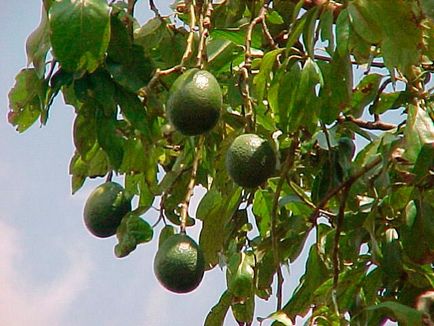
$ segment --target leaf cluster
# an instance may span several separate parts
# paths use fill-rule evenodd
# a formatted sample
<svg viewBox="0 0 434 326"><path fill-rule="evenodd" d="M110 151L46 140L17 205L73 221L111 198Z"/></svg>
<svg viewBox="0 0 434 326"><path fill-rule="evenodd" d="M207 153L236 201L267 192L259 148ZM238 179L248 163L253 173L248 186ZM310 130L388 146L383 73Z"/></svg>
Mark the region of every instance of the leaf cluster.
<svg viewBox="0 0 434 326"><path fill-rule="evenodd" d="M150 241L154 232L147 222L139 218L159 203L160 222L165 224L160 239L173 232L173 224L188 228L200 220L201 230L199 240L208 270L219 266L226 269L227 289L206 318L205 325L222 325L229 308L240 325L250 325L255 317L255 299L269 300L274 294L277 299L277 308L259 322L269 320L276 324L292 325L296 317L309 315L312 325L358 324L375 325L389 318L412 326L431 319L430 312L415 309L417 298L434 287L434 122L434 97L430 79L434 70L434 8L431 1L352 0L331 2L293 1L177 1L170 16L157 15L143 24L134 18L134 1L43 1L41 23L26 41L29 66L20 71L9 94L9 122L21 133L39 120L42 125L47 123L52 102L61 93L66 103L75 109L73 138L76 149L70 163L73 193L79 190L88 178L108 178L113 172L123 177L126 190L139 200L134 214L124 219L117 233L120 242L116 247L117 256L127 256L139 243ZM182 71L193 66L205 69L215 76L221 87L224 99L221 118L216 127L205 136L186 137L169 125L165 109L170 87ZM275 173L266 183L254 189L242 189L230 179L225 167L226 152L234 139L242 133L255 133L271 142L279 159ZM284 267L298 259L303 251L307 256L306 268L298 286L287 302L283 302L284 282L293 282ZM193 187L201 187L206 190L193 216L184 216ZM389 114L395 114L395 121L383 121Z"/></svg>

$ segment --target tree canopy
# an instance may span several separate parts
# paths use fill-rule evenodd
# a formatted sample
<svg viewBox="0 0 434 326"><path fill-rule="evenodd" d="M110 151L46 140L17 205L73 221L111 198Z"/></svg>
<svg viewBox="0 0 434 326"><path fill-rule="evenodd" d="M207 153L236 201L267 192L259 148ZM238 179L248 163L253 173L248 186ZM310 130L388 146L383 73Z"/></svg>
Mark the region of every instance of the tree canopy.
<svg viewBox="0 0 434 326"><path fill-rule="evenodd" d="M73 194L78 191L89 177L110 181L113 175L121 176L126 192L138 202L132 213L125 216L117 231L119 243L114 249L117 257L127 256L138 244L150 241L158 229L161 242L178 228L183 233L196 223L202 225L198 242L204 256L206 271L221 266L228 287L203 321L206 326L222 325L229 310L241 326L266 321L281 325L292 325L296 317L309 315L310 325L377 325L389 318L405 325L433 325L434 269L434 90L431 78L434 71L434 2L430 0L221 0L187 0L174 2L169 16L161 15L156 1L148 0L154 17L142 24L135 18L136 0L42 0L41 23L26 41L28 66L20 71L10 92L8 120L20 132L24 132L36 122L46 125L54 98L62 94L65 103L75 108L73 138L75 149L69 169ZM185 136L169 123L166 108L172 85L178 77L191 68L206 70L215 77L221 88L223 103L217 124L211 131L195 136ZM245 133L256 134L268 142L277 158L275 168L268 180L253 188L240 187L230 178L225 164L226 154L234 139ZM295 282L283 270L298 258L303 249L308 253L305 270L298 286L287 302L283 300L284 282ZM265 318L255 317L255 301L276 297L277 307ZM206 190L196 211L189 210L190 197L197 185ZM151 226L146 213L156 206L159 212L159 222ZM309 235L314 235L314 243L305 242ZM200 125L201 118L191 122Z"/></svg>

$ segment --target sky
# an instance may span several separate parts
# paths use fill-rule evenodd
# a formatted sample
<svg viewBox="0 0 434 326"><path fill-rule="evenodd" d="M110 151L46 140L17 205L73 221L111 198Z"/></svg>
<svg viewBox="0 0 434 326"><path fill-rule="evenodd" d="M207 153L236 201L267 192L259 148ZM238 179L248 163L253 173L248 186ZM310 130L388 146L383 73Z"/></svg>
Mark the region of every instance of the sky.
<svg viewBox="0 0 434 326"><path fill-rule="evenodd" d="M58 97L53 106L48 124L42 127L37 123L23 134L18 134L7 121L8 102L7 95L14 82L15 75L26 66L25 39L39 25L41 1L23 1L3 1L0 13L0 42L2 57L0 61L0 105L1 109L0 128L0 182L2 186L0 204L0 325L12 326L31 325L73 326L100 325L161 326L202 325L209 310L218 300L225 288L225 274L217 268L206 273L200 287L188 295L176 295L164 289L155 279L152 264L156 249L156 237L150 244L142 245L126 258L118 259L113 255L113 248L116 243L116 238L98 239L90 235L84 227L82 215L84 203L90 192L104 180L89 180L77 194L71 195L68 167L73 151L72 135L73 109L63 103L62 97ZM286 300L297 284L304 263L299 263L296 268L290 268L292 274L284 286ZM274 310L275 301L270 299L270 303L258 303L256 315L264 317ZM138 1L136 12L142 18L150 17L152 12L147 8L145 1ZM152 223L158 218L153 210L143 217ZM167 12L169 1L158 1L161 12ZM193 214L200 194L193 196L191 208ZM224 325L235 325L230 312ZM191 235L197 239L200 223Z"/></svg>

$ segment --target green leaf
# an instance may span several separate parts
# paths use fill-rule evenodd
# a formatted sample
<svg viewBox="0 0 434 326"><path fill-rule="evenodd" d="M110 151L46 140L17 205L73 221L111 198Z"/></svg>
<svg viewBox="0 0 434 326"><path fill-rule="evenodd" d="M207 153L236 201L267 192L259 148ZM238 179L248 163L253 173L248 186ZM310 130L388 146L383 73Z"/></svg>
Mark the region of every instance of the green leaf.
<svg viewBox="0 0 434 326"><path fill-rule="evenodd" d="M257 287L258 291L257 295L263 299L267 300L271 294L272 291L271 286L276 272L276 268L274 260L274 255L271 250L267 250L261 259L256 265L256 269ZM261 290L265 293L261 296Z"/></svg>
<svg viewBox="0 0 434 326"><path fill-rule="evenodd" d="M306 265L306 270L300 281L300 283L293 295L286 305L282 309L290 318L294 318L297 315L305 315L311 307L312 299L314 291L328 278L329 273L321 259L318 253L315 244L310 249L308 259Z"/></svg>
<svg viewBox="0 0 434 326"><path fill-rule="evenodd" d="M135 129L139 131L145 136L148 141L152 142L152 136L149 124L146 110L144 106L140 100L136 95L118 88L115 95L116 96L116 100L119 104L122 113L127 120Z"/></svg>
<svg viewBox="0 0 434 326"><path fill-rule="evenodd" d="M318 122L319 104L320 106L319 100L316 94L316 86L323 86L323 79L321 71L315 61L310 58L308 58L304 64L299 78L299 84L295 96L294 104L291 111L288 113L289 119L288 124L290 132L295 132L301 126L313 132L316 128ZM283 92L280 96L284 97Z"/></svg>
<svg viewBox="0 0 434 326"><path fill-rule="evenodd" d="M238 302L234 300L232 303L231 307L233 314L235 318L239 324L246 323L251 324L253 319L255 307L255 302L254 297L249 297L245 300L241 301Z"/></svg>
<svg viewBox="0 0 434 326"><path fill-rule="evenodd" d="M89 76L89 88L87 91L90 95L92 97L98 102L99 106L103 108L106 115L110 115L113 111L116 106L116 103L114 98L115 94L115 85L112 80L109 74L105 71L101 70L97 70L97 71L90 75Z"/></svg>
<svg viewBox="0 0 434 326"><path fill-rule="evenodd" d="M415 309L399 303L392 301L386 301L388 302L383 302L376 305L365 308L366 310L371 311L375 311L379 310L385 314L386 316L390 316L390 313L400 322L404 325L422 325L422 319L423 313Z"/></svg>
<svg viewBox="0 0 434 326"><path fill-rule="evenodd" d="M420 3L420 4L425 15L429 17L433 20L434 20L434 2L433 2L430 0L421 0Z"/></svg>
<svg viewBox="0 0 434 326"><path fill-rule="evenodd" d="M303 35L302 33L303 41L303 42L310 57L313 58L314 56L314 46L316 38L315 35L316 26L316 22L320 12L320 6L314 6L312 9L308 10L306 14L305 13L306 18L306 22L304 28Z"/></svg>
<svg viewBox="0 0 434 326"><path fill-rule="evenodd" d="M97 138L98 142L107 154L109 158L111 164L114 169L119 169L122 163L124 151L123 146L123 139L117 135L117 122L115 114L107 117L101 109L96 109L96 126Z"/></svg>
<svg viewBox="0 0 434 326"><path fill-rule="evenodd" d="M261 62L260 69L259 73L254 77L253 81L257 94L257 98L259 102L263 99L265 91L267 84L271 77L270 75L277 57L281 53L283 52L283 49L276 49L265 54L265 55Z"/></svg>
<svg viewBox="0 0 434 326"><path fill-rule="evenodd" d="M109 8L105 0L61 0L53 3L49 12L49 17L51 36L51 41L54 55L64 69L71 72L85 70L91 72L95 71L102 62L109 43L110 31L110 21Z"/></svg>
<svg viewBox="0 0 434 326"><path fill-rule="evenodd" d="M415 181L417 183L421 183L426 179L428 182L430 177L432 178L434 171L434 143L425 143L422 147L416 160L413 170L413 172L416 176Z"/></svg>
<svg viewBox="0 0 434 326"><path fill-rule="evenodd" d="M350 28L350 20L348 12L348 9L344 8L340 13L336 21L336 36L337 50L340 56L346 56L349 50Z"/></svg>
<svg viewBox="0 0 434 326"><path fill-rule="evenodd" d="M226 199L219 202L219 209L213 209L205 216L201 216L203 223L199 242L205 257L206 269L210 269L218 263L219 259L219 253L222 249L225 238L224 230L227 223L229 223L232 216L238 207L241 191L238 186L227 195Z"/></svg>
<svg viewBox="0 0 434 326"><path fill-rule="evenodd" d="M163 243L165 241L170 237L175 234L176 234L176 228L171 225L165 225L161 230L160 232L158 246L160 247Z"/></svg>
<svg viewBox="0 0 434 326"><path fill-rule="evenodd" d="M253 202L253 213L261 236L265 238L270 230L271 220L272 211L273 199L274 198L273 193L268 190L257 190L255 194Z"/></svg>
<svg viewBox="0 0 434 326"><path fill-rule="evenodd" d="M419 264L426 264L434 261L434 243L431 241L434 236L434 209L431 204L418 198L417 200L411 201L408 204L405 210L405 224L402 228L402 243L404 250L413 261Z"/></svg>
<svg viewBox="0 0 434 326"><path fill-rule="evenodd" d="M299 39L299 38L303 31L308 15L304 15L294 23L290 34L288 38L288 39L286 47L286 51L287 55L291 50L291 48Z"/></svg>
<svg viewBox="0 0 434 326"><path fill-rule="evenodd" d="M32 63L36 71L39 78L43 78L45 71L45 61L48 51L50 48L50 44L49 27L47 14L46 10L42 7L41 14L41 21L38 27L31 33L27 39L26 44L26 51L28 60L28 64Z"/></svg>
<svg viewBox="0 0 434 326"><path fill-rule="evenodd" d="M73 138L74 144L79 154L86 160L89 152L93 149L97 139L96 132L96 122L95 111L93 106L85 103L80 110L76 116L73 126Z"/></svg>
<svg viewBox="0 0 434 326"><path fill-rule="evenodd" d="M117 230L116 235L118 240L118 244L114 247L115 255L119 258L124 257L128 255L133 251L134 251L139 244L151 241L153 237L153 230L149 223L144 220L135 214L131 213L125 216L122 220L120 225Z"/></svg>
<svg viewBox="0 0 434 326"><path fill-rule="evenodd" d="M196 213L196 218L200 219L201 220L206 220L208 216L214 214L216 210L220 209L222 198L222 196L219 191L215 189L210 189L212 190L207 191L205 195L202 198L198 206Z"/></svg>
<svg viewBox="0 0 434 326"><path fill-rule="evenodd" d="M402 107L407 104L410 99L410 94L405 91L401 91L403 92L382 93L379 98L377 102L369 107L369 112L372 114L382 114L389 110L393 110Z"/></svg>
<svg viewBox="0 0 434 326"><path fill-rule="evenodd" d="M380 43L381 49L386 66L390 68L395 67L406 73L410 67L418 62L420 54L419 44L422 42L422 32L413 16L412 8L410 3L403 0L396 1L382 0L357 0L351 2L348 8L352 19L352 24L358 33L369 42L376 44Z"/></svg>
<svg viewBox="0 0 434 326"><path fill-rule="evenodd" d="M85 181L87 177L101 177L106 175L108 171L108 165L107 156L103 150L96 143L93 148L88 152L86 159L80 156L80 154L76 152L73 156L71 160L69 168L69 172L72 177L71 184L72 192L73 194L81 188Z"/></svg>
<svg viewBox="0 0 434 326"><path fill-rule="evenodd" d="M127 61L122 63L118 63L107 59L106 68L110 73L115 81L132 93L136 93L148 83L152 76L153 67L151 61L145 55L143 47L134 44L131 51L124 51L123 55L130 59Z"/></svg>
<svg viewBox="0 0 434 326"><path fill-rule="evenodd" d="M319 96L322 100L321 105L320 118L327 124L332 123L338 116L340 112L345 110L349 106L352 92L352 67L350 61L349 56L340 56L338 52L335 52L331 62L320 66L324 80L324 87L321 88Z"/></svg>
<svg viewBox="0 0 434 326"><path fill-rule="evenodd" d="M403 156L411 162L415 162L419 153L423 146L425 144L434 142L434 121L426 110L421 107L410 105L408 108L408 116L406 126L404 131L405 147L405 151Z"/></svg>
<svg viewBox="0 0 434 326"><path fill-rule="evenodd" d="M276 24L277 25L285 23L283 19L277 11L273 11L266 16L266 17L268 21L272 24Z"/></svg>
<svg viewBox="0 0 434 326"><path fill-rule="evenodd" d="M312 202L316 204L320 203L323 197L327 195L329 191L339 185L342 180L342 170L339 164L338 159L338 155L334 151L330 153L330 157L325 160L319 172L315 177L314 182L312 186L312 192L311 194Z"/></svg>
<svg viewBox="0 0 434 326"><path fill-rule="evenodd" d="M365 39L372 44L379 44L382 38L382 33L381 29L380 24L372 15L369 7L375 2L371 0L357 0L355 1L351 1L348 6L348 11L350 19L351 24L359 35Z"/></svg>
<svg viewBox="0 0 434 326"><path fill-rule="evenodd" d="M110 39L107 51L109 58L114 62L121 63L128 62L132 59L124 54L132 51L132 40L129 34L126 25L120 20L119 15L110 15Z"/></svg>
<svg viewBox="0 0 434 326"><path fill-rule="evenodd" d="M231 293L229 291L225 291L220 298L218 303L214 306L208 314L204 323L204 326L220 326L224 325L224 321L227 313L232 302L233 297Z"/></svg>
<svg viewBox="0 0 434 326"><path fill-rule="evenodd" d="M211 39L222 39L230 41L240 46L244 46L245 44L246 30L241 28L221 29L217 28L212 30L210 34ZM252 40L251 46L254 48L260 48L262 42L261 37L256 33L252 33Z"/></svg>
<svg viewBox="0 0 434 326"><path fill-rule="evenodd" d="M328 42L327 46L327 50L330 54L333 53L335 42L335 36L333 32L334 16L333 10L327 8L321 13L320 17L320 21L321 39L324 42Z"/></svg>
<svg viewBox="0 0 434 326"><path fill-rule="evenodd" d="M122 163L120 167L120 171L124 173L144 173L147 167L146 156L145 148L143 142L138 138L131 137L126 140L124 144L124 153Z"/></svg>
<svg viewBox="0 0 434 326"><path fill-rule="evenodd" d="M268 97L270 105L278 121L278 126L281 130L286 131L294 126L289 126L289 122L290 118L297 118L303 113L299 112L295 113L294 117L292 116L295 109L295 102L297 97L300 78L301 71L299 63L295 61L288 69L288 71L280 71L273 80L270 87Z"/></svg>
<svg viewBox="0 0 434 326"><path fill-rule="evenodd" d="M360 117L362 114L365 107L374 100L377 94L382 78L380 74L373 73L366 76L360 81L356 88L353 92L351 103L351 109L350 113L355 117Z"/></svg>
<svg viewBox="0 0 434 326"><path fill-rule="evenodd" d="M31 69L22 69L15 78L15 84L8 94L10 110L8 114L8 121L14 126L18 132L22 132L28 129L38 118L45 107L45 101L47 89L47 82L39 78L36 70L31 68Z"/></svg>
<svg viewBox="0 0 434 326"><path fill-rule="evenodd" d="M226 272L227 285L228 291L232 293L236 298L243 299L252 296L254 288L254 279L255 273L254 269L255 263L255 258L251 252L242 252L233 254L229 259Z"/></svg>
<svg viewBox="0 0 434 326"><path fill-rule="evenodd" d="M287 316L285 312L281 311L277 311L264 318L259 318L258 316L258 321L262 323L263 321L268 320L272 321L276 321L280 323L285 326L293 326L292 320Z"/></svg>
<svg viewBox="0 0 434 326"><path fill-rule="evenodd" d="M294 262L299 256L301 254L312 227L305 217L310 216L311 212L300 215L295 215L298 213L292 210L292 216L291 216L285 220L290 224L290 226L287 231L279 245L280 249L280 260L285 261ZM294 207L294 205L289 205Z"/></svg>

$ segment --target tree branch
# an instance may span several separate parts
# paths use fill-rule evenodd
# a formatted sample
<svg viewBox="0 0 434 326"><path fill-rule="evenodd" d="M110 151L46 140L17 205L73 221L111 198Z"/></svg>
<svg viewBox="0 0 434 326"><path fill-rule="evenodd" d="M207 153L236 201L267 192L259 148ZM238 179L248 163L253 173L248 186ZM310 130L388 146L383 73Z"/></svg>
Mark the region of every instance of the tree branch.
<svg viewBox="0 0 434 326"><path fill-rule="evenodd" d="M151 10L155 13L155 16L160 17L160 14L158 9L155 4L153 0L149 0L149 6Z"/></svg>
<svg viewBox="0 0 434 326"><path fill-rule="evenodd" d="M186 225L188 216L188 210L191 197L193 193L194 187L196 183L196 179L199 162L200 161L202 148L205 140L205 135L200 135L198 143L196 147L195 156L192 164L192 168L190 180L188 185L186 194L184 199L181 204L180 217L180 226L181 232L185 232Z"/></svg>
<svg viewBox="0 0 434 326"><path fill-rule="evenodd" d="M381 121L382 120L368 121L364 120L355 118L351 116L339 116L338 119L337 119L339 123L347 122L351 122L357 125L362 128L366 129L375 130L381 130L385 131L390 130L397 128L397 125Z"/></svg>

